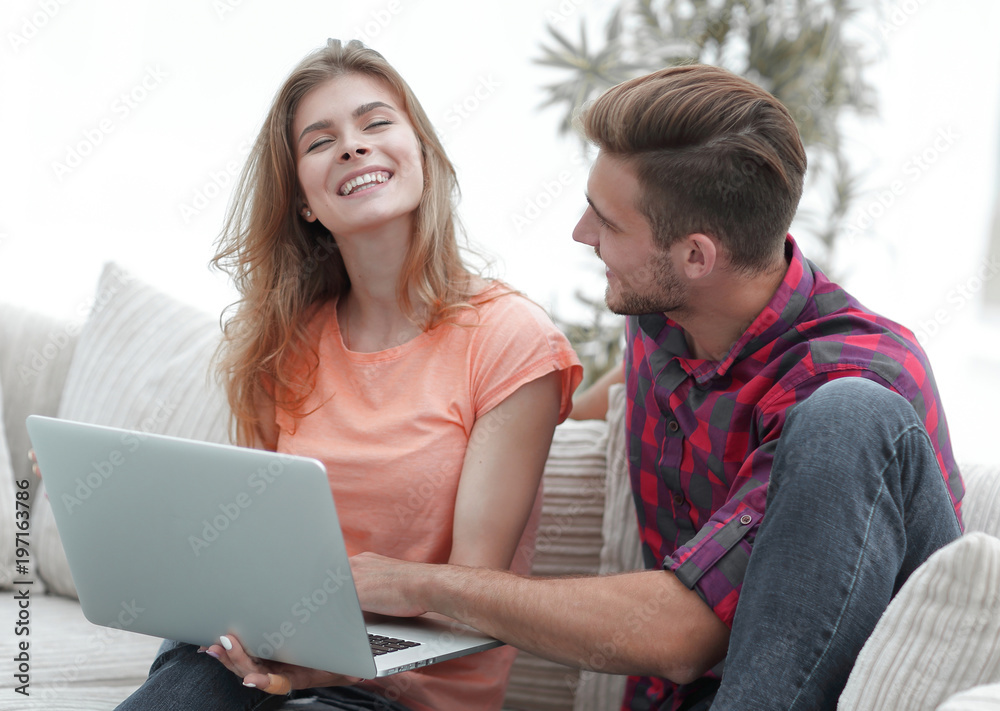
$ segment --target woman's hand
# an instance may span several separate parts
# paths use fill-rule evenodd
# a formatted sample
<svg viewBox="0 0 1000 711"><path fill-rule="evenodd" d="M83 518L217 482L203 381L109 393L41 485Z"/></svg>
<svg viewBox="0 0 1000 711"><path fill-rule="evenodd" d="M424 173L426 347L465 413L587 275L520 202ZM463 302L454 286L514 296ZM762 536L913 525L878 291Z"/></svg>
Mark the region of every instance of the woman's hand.
<svg viewBox="0 0 1000 711"><path fill-rule="evenodd" d="M350 685L361 681L361 679L290 664L254 658L247 654L236 635L221 636L219 642L201 650L216 658L233 673L242 678L244 686L258 689L267 693L279 695L286 694L295 689Z"/></svg>
<svg viewBox="0 0 1000 711"><path fill-rule="evenodd" d="M32 463L32 471L37 477L41 478L41 473L37 461L37 457L33 448L28 450L28 456Z"/></svg>

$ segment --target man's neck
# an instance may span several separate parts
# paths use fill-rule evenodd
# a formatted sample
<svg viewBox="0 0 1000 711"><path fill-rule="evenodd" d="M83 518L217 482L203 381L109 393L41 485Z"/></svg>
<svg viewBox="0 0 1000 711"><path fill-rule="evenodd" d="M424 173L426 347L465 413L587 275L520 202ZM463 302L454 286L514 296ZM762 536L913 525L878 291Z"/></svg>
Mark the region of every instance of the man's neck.
<svg viewBox="0 0 1000 711"><path fill-rule="evenodd" d="M684 329L689 348L694 358L718 362L724 359L730 351L773 297L784 278L788 266L783 262L781 266L769 271L749 276L732 276L706 287L701 294L697 288L692 293L691 306L682 313L668 314Z"/></svg>

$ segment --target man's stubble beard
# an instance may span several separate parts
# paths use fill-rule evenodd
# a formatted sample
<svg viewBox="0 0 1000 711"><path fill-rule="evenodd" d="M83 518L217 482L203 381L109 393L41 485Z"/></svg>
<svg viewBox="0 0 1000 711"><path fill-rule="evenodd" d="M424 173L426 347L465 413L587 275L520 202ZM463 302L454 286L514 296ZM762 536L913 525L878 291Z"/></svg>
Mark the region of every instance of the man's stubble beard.
<svg viewBox="0 0 1000 711"><path fill-rule="evenodd" d="M619 279L619 292L616 298L612 291L610 282L606 288L605 301L610 311L619 315L640 315L656 313L679 313L685 311L688 305L688 294L666 254L658 254L652 263L647 266L651 274L651 288L649 292L641 293L627 289Z"/></svg>

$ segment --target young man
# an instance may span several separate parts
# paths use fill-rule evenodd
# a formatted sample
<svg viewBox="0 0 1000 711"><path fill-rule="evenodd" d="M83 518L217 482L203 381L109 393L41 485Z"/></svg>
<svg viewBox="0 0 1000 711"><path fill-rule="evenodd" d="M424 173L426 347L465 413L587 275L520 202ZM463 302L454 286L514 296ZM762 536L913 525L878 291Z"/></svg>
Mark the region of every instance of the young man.
<svg viewBox="0 0 1000 711"><path fill-rule="evenodd" d="M892 597L912 571L935 550L960 535L959 509L963 490L930 366L910 331L867 310L807 262L787 232L801 195L806 159L795 125L783 106L753 83L711 66L672 67L612 88L594 103L582 121L587 135L600 149L588 182L588 207L573 236L594 248L607 266L607 304L628 317L625 367L627 448L647 571L598 578L532 579L490 570L404 563L364 554L353 561L363 605L377 612L408 615L434 610L475 626L517 647L560 661L605 672L631 674L625 709L833 709L858 652Z"/></svg>

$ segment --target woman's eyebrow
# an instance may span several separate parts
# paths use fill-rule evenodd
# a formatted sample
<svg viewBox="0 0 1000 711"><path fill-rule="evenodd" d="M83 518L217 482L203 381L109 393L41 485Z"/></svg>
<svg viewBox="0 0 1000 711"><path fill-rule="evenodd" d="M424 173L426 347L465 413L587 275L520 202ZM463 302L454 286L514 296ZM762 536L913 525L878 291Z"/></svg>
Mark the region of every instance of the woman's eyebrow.
<svg viewBox="0 0 1000 711"><path fill-rule="evenodd" d="M353 111L352 116L358 118L378 108L387 108L393 111L397 111L394 107L382 101L374 101L360 105ZM332 125L330 121L324 119L315 122L304 128L299 137L298 141L301 141L304 136L313 131L327 129Z"/></svg>
<svg viewBox="0 0 1000 711"><path fill-rule="evenodd" d="M352 114L354 118L358 118L378 108L386 108L395 111L394 107L382 101L373 101L361 105L356 108Z"/></svg>
<svg viewBox="0 0 1000 711"><path fill-rule="evenodd" d="M331 122L327 120L320 120L311 124L304 128L299 137L298 141L301 142L305 135L313 131L319 130L323 130L330 127Z"/></svg>

